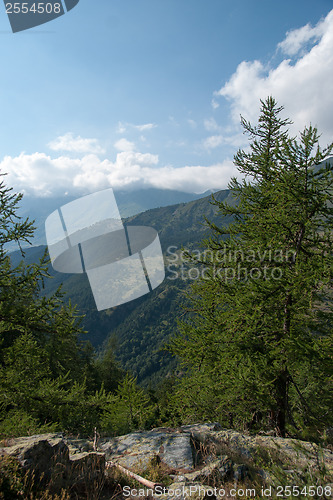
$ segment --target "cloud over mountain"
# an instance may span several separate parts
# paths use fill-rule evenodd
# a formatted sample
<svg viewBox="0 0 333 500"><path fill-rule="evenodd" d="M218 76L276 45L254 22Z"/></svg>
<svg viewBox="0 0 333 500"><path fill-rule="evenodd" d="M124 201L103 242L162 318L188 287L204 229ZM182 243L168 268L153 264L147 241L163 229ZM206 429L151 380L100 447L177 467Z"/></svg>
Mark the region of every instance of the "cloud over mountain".
<svg viewBox="0 0 333 500"><path fill-rule="evenodd" d="M83 194L111 187L117 189L129 189L151 187L180 190L190 192L202 192L208 189L214 188L218 189L227 187L230 177L235 174L235 168L230 160L222 163L208 166L186 166L177 168L172 166L159 166L158 156L148 153L142 153L131 151L123 151L117 154L115 161L107 159L102 160L96 155L92 154L73 159L66 156L61 156L54 158L44 153L35 153L30 155L23 153L16 157L6 156L0 163L0 171L9 173L5 181L17 191L21 191L31 195L40 197L62 195L66 192L70 194L79 196Z"/></svg>
<svg viewBox="0 0 333 500"><path fill-rule="evenodd" d="M275 67L257 60L241 62L232 76L215 94L215 99L220 96L225 98L229 101L231 108L231 119L238 124L240 114L254 122L258 116L259 110L259 100L264 99L269 95L273 95L286 109L286 114L295 122L291 132L296 134L311 122L322 134L323 145L333 140L333 123L332 119L333 97L332 89L333 71L333 10L313 28L309 25L288 32L285 38L277 47L278 51L289 56L288 60L284 59Z"/></svg>

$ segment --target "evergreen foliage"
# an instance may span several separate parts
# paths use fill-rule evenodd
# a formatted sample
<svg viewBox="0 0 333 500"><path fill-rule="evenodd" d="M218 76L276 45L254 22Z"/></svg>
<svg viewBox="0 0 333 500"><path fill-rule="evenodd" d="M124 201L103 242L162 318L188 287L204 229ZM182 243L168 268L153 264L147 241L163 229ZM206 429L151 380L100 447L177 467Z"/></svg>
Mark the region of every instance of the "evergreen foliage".
<svg viewBox="0 0 333 500"><path fill-rule="evenodd" d="M113 433L117 435L124 434L139 428L144 428L152 422L154 411L153 405L151 405L149 397L144 390L138 387L136 383L136 379L128 374L127 374L119 385L116 393L110 399L110 404L106 407L101 419L101 427L109 433Z"/></svg>
<svg viewBox="0 0 333 500"><path fill-rule="evenodd" d="M27 220L22 221L17 215L17 207L23 195L14 193L1 182L0 187L0 436L7 437L51 431L73 432L88 435L93 433L94 428L114 434L119 431L127 432L136 425L145 426L146 422L143 407L148 404L147 398L137 386L135 380L124 376L124 372L118 366L114 358L111 346L102 359L96 359L92 345L82 340L83 332L80 317L70 303L66 304L60 287L53 293L46 296L43 292L44 283L49 279L48 267L49 263L45 254L37 264L28 264L23 260L13 265L5 245L29 240L33 233L33 224ZM127 404L131 416L125 420L123 414ZM104 415L112 410L114 417L111 423Z"/></svg>
<svg viewBox="0 0 333 500"><path fill-rule="evenodd" d="M303 435L314 433L332 425L331 404L332 376L332 283L333 167L323 161L333 150L333 144L321 151L317 129L311 126L304 129L298 140L289 137L287 129L290 122L281 118L282 107L270 96L262 105L258 125L254 127L242 117L242 124L251 141L249 150L240 150L235 156L235 163L244 180L231 179L230 187L234 199L233 203L215 201L221 217L232 216L234 221L226 228L211 221L212 237L204 243L209 251L194 259L205 268L205 276L193 284L191 298L192 304L187 320L181 323L180 332L170 343L170 350L179 357L187 372L176 392L173 403L182 421L192 421L217 419L231 426L254 428L263 427L275 428L282 437L287 433Z"/></svg>

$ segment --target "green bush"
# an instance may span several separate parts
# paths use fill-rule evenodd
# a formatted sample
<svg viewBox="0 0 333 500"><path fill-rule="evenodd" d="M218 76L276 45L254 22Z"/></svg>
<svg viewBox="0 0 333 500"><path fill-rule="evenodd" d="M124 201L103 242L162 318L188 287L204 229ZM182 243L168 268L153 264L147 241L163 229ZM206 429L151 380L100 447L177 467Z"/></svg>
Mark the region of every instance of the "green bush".
<svg viewBox="0 0 333 500"><path fill-rule="evenodd" d="M15 409L9 411L7 415L0 423L0 438L18 437L23 436L28 436L36 434L40 434L44 433L55 432L59 430L57 424L52 423L41 425L39 421L24 410Z"/></svg>

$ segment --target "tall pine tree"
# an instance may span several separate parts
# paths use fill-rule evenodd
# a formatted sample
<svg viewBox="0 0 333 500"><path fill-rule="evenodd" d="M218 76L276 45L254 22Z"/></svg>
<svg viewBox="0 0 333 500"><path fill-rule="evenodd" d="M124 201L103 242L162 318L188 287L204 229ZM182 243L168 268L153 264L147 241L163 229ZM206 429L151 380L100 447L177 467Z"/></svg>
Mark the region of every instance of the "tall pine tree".
<svg viewBox="0 0 333 500"><path fill-rule="evenodd" d="M171 341L170 348L180 359L187 372L176 394L176 405L184 420L209 419L217 418L231 425L253 427L257 425L275 428L279 435L285 436L287 431L300 435L332 425L330 413L332 382L332 288L333 168L325 160L332 150L333 144L321 151L317 130L311 126L304 129L298 140L289 137L287 127L291 122L280 117L283 110L271 96L261 104L259 123L254 127L242 117L242 124L251 141L249 150L240 150L235 156L235 163L244 180L233 178L229 186L233 195L233 203L214 202L222 217L233 215L233 223L226 228L211 224L212 235L197 259L203 277L192 286L192 311L181 325L179 334Z"/></svg>
<svg viewBox="0 0 333 500"><path fill-rule="evenodd" d="M87 360L83 343L79 337L83 332L76 310L66 303L60 289L50 297L46 297L43 293L44 280L48 278L48 260L46 254L37 264L26 264L23 258L18 266L13 265L7 244L29 242L34 230L33 223L18 217L18 208L22 195L14 193L2 180L0 184L0 434L26 433L63 425L64 420L68 421L69 405L66 400L71 398L71 405L78 407L86 386L85 379L87 365L92 364L92 353Z"/></svg>

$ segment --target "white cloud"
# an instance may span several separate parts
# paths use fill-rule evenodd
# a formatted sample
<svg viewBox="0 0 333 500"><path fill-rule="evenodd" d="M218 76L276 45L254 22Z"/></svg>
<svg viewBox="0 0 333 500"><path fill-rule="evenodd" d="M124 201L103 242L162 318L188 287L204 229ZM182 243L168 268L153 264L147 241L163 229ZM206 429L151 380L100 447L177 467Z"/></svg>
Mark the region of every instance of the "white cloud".
<svg viewBox="0 0 333 500"><path fill-rule="evenodd" d="M248 144L248 139L244 134L243 132L240 132L236 131L238 132L233 132L229 135L225 135L223 136L223 140L226 144L238 149L239 148L243 148L247 146Z"/></svg>
<svg viewBox="0 0 333 500"><path fill-rule="evenodd" d="M5 178L5 182L16 191L21 191L38 196L48 196L66 192L71 184L71 180L82 167L84 159L75 159L61 156L54 159L43 153L36 153L29 155L22 153L16 157L5 156L0 165L0 169L8 174ZM98 156L93 156L99 161Z"/></svg>
<svg viewBox="0 0 333 500"><path fill-rule="evenodd" d="M205 119L204 122L204 126L206 130L211 132L216 131L220 131L221 129L221 127L217 124L216 120L212 117L208 119Z"/></svg>
<svg viewBox="0 0 333 500"><path fill-rule="evenodd" d="M137 125L133 125L133 127L142 132L145 131L150 130L156 127L158 125L151 123L145 123L147 124Z"/></svg>
<svg viewBox="0 0 333 500"><path fill-rule="evenodd" d="M224 142L224 139L222 135L214 135L207 138L203 141L203 147L208 150L214 149L219 146Z"/></svg>
<svg viewBox="0 0 333 500"><path fill-rule="evenodd" d="M248 144L248 140L243 133L239 131L239 127L229 127L232 129L224 132L226 133L215 135L210 136L203 140L202 147L208 151L208 152L222 145L226 145L231 146L234 148L243 148Z"/></svg>
<svg viewBox="0 0 333 500"><path fill-rule="evenodd" d="M125 133L128 128L133 128L141 132L147 131L157 127L157 125L153 123L147 123L135 125L136 124L119 122L116 131L117 133L121 134Z"/></svg>
<svg viewBox="0 0 333 500"><path fill-rule="evenodd" d="M211 102L212 108L215 109L219 108L219 104L216 99L213 98Z"/></svg>
<svg viewBox="0 0 333 500"><path fill-rule="evenodd" d="M172 166L158 166L158 156L148 153L144 154L132 151L125 151L117 154L116 158L113 162L108 159L101 160L97 155L91 154L78 159L61 156L57 158L53 158L43 153L36 153L29 155L23 153L16 157L7 156L0 163L0 171L9 173L5 180L8 185L13 187L15 191L22 191L28 194L39 197L48 196L59 196L67 193L77 196L109 187L127 189L151 187L180 190L190 192L201 192L213 188L217 189L226 187L232 175L237 174L232 161L226 161L222 163L208 166L187 166L176 168Z"/></svg>
<svg viewBox="0 0 333 500"><path fill-rule="evenodd" d="M309 24L297 29L287 32L286 37L283 41L278 44L278 49L283 50L281 51L290 56L296 55L307 43L311 41L313 42L318 41L325 32L326 28L327 18L317 24L314 28Z"/></svg>
<svg viewBox="0 0 333 500"><path fill-rule="evenodd" d="M209 189L222 189L227 187L231 177L236 175L236 170L232 161L224 161L226 162L216 164L209 166L186 166L178 168L168 167L164 167L154 170L153 175L149 177L149 184L155 187L180 190L184 191L201 193Z"/></svg>
<svg viewBox="0 0 333 500"><path fill-rule="evenodd" d="M258 116L260 105L259 100L264 99L269 95L273 95L277 100L279 104L285 106L285 116L289 117L294 121L294 125L291 129L292 134L296 134L306 126L310 124L317 126L322 136L322 142L324 146L333 139L333 122L332 118L333 100L332 86L333 74L333 10L313 28L307 27L288 33L279 47L290 54L296 52L310 40L318 40L317 44L301 53L297 60L293 63L288 59L283 60L276 68L267 67L261 61L241 62L236 71L229 80L214 96L224 96L230 102L233 122L239 123L240 113L248 120L255 121Z"/></svg>
<svg viewBox="0 0 333 500"><path fill-rule="evenodd" d="M120 139L114 143L114 147L119 151L130 151L134 150L135 146L135 145L133 142L129 141L125 138L122 138Z"/></svg>
<svg viewBox="0 0 333 500"><path fill-rule="evenodd" d="M117 127L116 132L120 134L122 134L126 132L126 125L119 121Z"/></svg>
<svg viewBox="0 0 333 500"><path fill-rule="evenodd" d="M64 135L57 138L49 143L48 146L51 150L58 151L65 151L77 153L93 153L97 154L105 152L99 144L98 139L88 138L83 138L79 136L75 137L69 132Z"/></svg>
<svg viewBox="0 0 333 500"><path fill-rule="evenodd" d="M178 128L180 126L178 122L177 121L174 116L170 115L168 118L168 121L169 125L174 126L172 127L176 127Z"/></svg>

